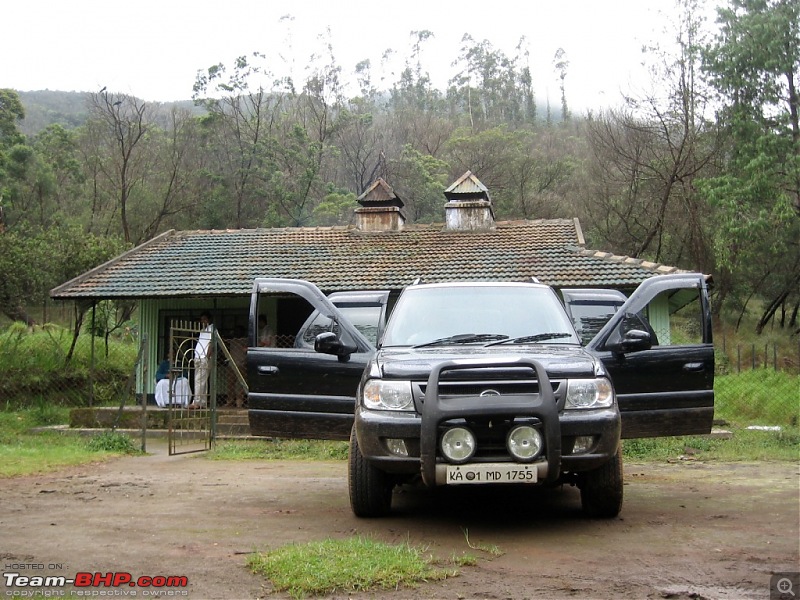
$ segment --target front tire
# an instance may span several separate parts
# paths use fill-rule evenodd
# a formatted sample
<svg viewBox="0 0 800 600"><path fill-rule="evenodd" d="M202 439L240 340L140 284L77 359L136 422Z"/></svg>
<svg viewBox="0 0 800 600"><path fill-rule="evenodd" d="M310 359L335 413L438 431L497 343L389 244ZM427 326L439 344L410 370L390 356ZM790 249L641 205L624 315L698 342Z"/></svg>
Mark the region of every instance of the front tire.
<svg viewBox="0 0 800 600"><path fill-rule="evenodd" d="M358 444L355 427L351 429L348 463L349 467L348 473L350 502L352 511L356 516L364 518L382 517L388 515L391 510L392 491L394 486L388 474L376 468L362 456Z"/></svg>
<svg viewBox="0 0 800 600"><path fill-rule="evenodd" d="M583 511L587 516L602 518L612 518L619 515L623 501L623 472L621 448L618 448L616 454L606 463L600 467L582 474L579 483Z"/></svg>

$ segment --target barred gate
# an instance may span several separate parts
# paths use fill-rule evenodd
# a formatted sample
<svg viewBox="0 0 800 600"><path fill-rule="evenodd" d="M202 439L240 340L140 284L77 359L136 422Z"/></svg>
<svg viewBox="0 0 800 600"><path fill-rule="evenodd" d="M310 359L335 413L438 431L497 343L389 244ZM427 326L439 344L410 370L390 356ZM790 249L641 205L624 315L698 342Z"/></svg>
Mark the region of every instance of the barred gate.
<svg viewBox="0 0 800 600"><path fill-rule="evenodd" d="M169 416L168 420L169 438L169 455L175 455L210 450L216 440L216 365L217 335L201 338L202 326L197 322L171 321L170 328Z"/></svg>

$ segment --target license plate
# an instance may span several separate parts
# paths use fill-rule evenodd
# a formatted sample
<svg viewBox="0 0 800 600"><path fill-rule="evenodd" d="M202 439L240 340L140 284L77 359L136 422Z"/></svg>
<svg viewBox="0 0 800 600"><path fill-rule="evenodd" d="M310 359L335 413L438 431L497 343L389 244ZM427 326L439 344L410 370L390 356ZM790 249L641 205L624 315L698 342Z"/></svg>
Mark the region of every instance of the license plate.
<svg viewBox="0 0 800 600"><path fill-rule="evenodd" d="M537 483L537 469L535 465L506 464L502 463L498 464L490 464L464 465L448 465L447 471L446 485L476 484L517 483Z"/></svg>

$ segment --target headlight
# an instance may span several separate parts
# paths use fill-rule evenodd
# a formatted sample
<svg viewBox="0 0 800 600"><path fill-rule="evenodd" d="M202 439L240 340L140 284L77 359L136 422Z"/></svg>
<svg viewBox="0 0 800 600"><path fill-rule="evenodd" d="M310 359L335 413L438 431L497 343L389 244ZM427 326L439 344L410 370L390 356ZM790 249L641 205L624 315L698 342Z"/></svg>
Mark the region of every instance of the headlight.
<svg viewBox="0 0 800 600"><path fill-rule="evenodd" d="M370 379L365 385L363 391L363 404L366 408L376 410L413 410L413 401L412 390L410 381L386 381L378 379Z"/></svg>
<svg viewBox="0 0 800 600"><path fill-rule="evenodd" d="M566 403L565 408L570 409L584 409L607 408L612 406L614 402L614 393L613 388L609 380L604 378L596 379L572 379L568 380Z"/></svg>

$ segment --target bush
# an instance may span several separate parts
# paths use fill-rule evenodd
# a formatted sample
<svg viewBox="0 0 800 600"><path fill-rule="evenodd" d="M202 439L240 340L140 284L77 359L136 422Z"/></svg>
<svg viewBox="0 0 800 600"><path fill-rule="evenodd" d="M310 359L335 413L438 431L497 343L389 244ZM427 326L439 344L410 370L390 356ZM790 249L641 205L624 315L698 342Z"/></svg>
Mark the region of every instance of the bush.
<svg viewBox="0 0 800 600"><path fill-rule="evenodd" d="M91 438L88 443L89 450L128 454L136 454L138 451L133 442L127 435L116 432L106 431Z"/></svg>

